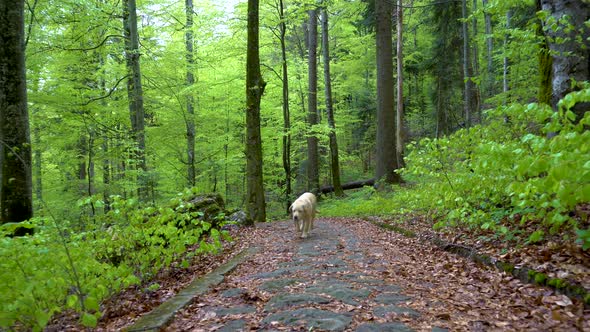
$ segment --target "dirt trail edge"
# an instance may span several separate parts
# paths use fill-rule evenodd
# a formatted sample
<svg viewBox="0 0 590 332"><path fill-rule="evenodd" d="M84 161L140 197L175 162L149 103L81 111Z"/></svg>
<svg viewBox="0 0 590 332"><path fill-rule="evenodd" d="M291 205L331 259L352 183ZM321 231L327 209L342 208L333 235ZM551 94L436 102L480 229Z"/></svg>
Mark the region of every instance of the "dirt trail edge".
<svg viewBox="0 0 590 332"><path fill-rule="evenodd" d="M127 332L150 331L158 331L167 325L177 312L191 303L196 296L207 292L209 288L222 282L225 275L234 269L237 265L245 260L248 256L254 254L257 250L256 246L242 251L230 260L205 276L194 281L176 295L136 321L134 324L124 329Z"/></svg>
<svg viewBox="0 0 590 332"><path fill-rule="evenodd" d="M572 331L589 329L590 316L580 303L573 302L563 295L557 295L552 290L524 284L510 276L441 250L435 246L382 229L368 222L357 219L324 219L317 220L309 238L299 239L295 237L292 223L288 221L259 224L251 239L244 239L260 249L250 255L232 271L226 271L224 280L202 292L191 294L184 308L170 313L170 317L176 313L164 331L368 331L523 330L549 330Z"/></svg>

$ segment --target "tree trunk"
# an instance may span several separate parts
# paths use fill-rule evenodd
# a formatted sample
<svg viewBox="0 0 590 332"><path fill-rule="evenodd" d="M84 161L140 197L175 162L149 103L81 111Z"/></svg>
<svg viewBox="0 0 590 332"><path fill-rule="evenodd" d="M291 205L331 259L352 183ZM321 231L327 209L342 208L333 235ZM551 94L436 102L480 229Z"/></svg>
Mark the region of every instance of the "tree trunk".
<svg viewBox="0 0 590 332"><path fill-rule="evenodd" d="M247 223L252 225L256 222L262 222L266 221L265 202L263 179L263 171L262 148L260 124L260 107L261 97L264 91L266 83L263 79L260 71L259 48L259 0L248 0L247 47L246 94L246 102L247 106L246 113L246 155L247 161L246 165L247 181Z"/></svg>
<svg viewBox="0 0 590 332"><path fill-rule="evenodd" d="M506 56L504 56L503 61L503 90L502 90L505 95L505 101L509 101L508 93L510 89L508 80L509 68L509 58ZM506 28L510 30L511 24L511 20L513 13L511 9L510 8L506 14ZM506 34L504 42L504 47L506 51L508 44L509 40L509 36L510 35Z"/></svg>
<svg viewBox="0 0 590 332"><path fill-rule="evenodd" d="M2 147L0 156L1 176L0 201L0 223L20 222L30 219L33 215L32 192L31 150L26 88L24 36L24 1L1 1L0 6L0 143ZM18 236L31 233L31 229L19 228L13 233Z"/></svg>
<svg viewBox="0 0 590 332"><path fill-rule="evenodd" d="M495 81L494 77L493 58L493 48L492 23L491 14L487 10L488 0L482 0L482 2L484 9L485 32L486 36L486 47L487 55L486 53L487 65L487 82L485 90L487 91L487 96L494 96L494 89Z"/></svg>
<svg viewBox="0 0 590 332"><path fill-rule="evenodd" d="M110 193L110 186L112 174L111 160L109 154L109 139L106 133L103 137L102 148L104 156L102 164L103 181L103 190L104 210L104 214L111 210Z"/></svg>
<svg viewBox="0 0 590 332"><path fill-rule="evenodd" d="M478 42L478 32L479 34L477 16L473 15L472 23L473 31L473 37L472 50L471 59L473 65L472 68L472 77L480 77L479 49ZM473 98L474 96L473 104L474 110L477 115L477 120L480 121L481 119L481 88L480 84L476 84L472 79L473 87ZM473 0L472 13L477 12L477 4L478 0ZM472 124L475 120L474 116L472 113Z"/></svg>
<svg viewBox="0 0 590 332"><path fill-rule="evenodd" d="M397 143L396 155L398 166L403 167L404 163L403 152L404 134L403 136L404 118L404 105L403 82L403 0L398 0L397 3L397 77L397 101L396 124L396 145Z"/></svg>
<svg viewBox="0 0 590 332"><path fill-rule="evenodd" d="M328 15L327 8L323 8L321 12L322 34L322 48L324 67L325 96L327 120L330 128L329 139L331 162L332 183L334 188L335 195L340 197L345 195L343 190L342 190L338 152L338 148L333 108L331 84L329 46Z"/></svg>
<svg viewBox="0 0 590 332"><path fill-rule="evenodd" d="M552 92L551 103L556 111L558 101L570 92L579 90L582 82L590 80L589 62L590 54L590 29L585 23L590 16L590 5L584 0L541 0L541 7L550 14L549 19L554 19L558 27L555 31L549 23L546 33L553 56L552 71ZM572 110L580 121L584 114L590 108L586 102L575 106Z"/></svg>
<svg viewBox="0 0 590 332"><path fill-rule="evenodd" d="M315 9L309 11L309 18L308 31L309 35L308 42L309 46L308 55L308 106L307 117L309 129L307 140L308 156L307 165L308 185L308 191L318 194L319 190L319 171L318 140L315 134L315 130L314 126L318 124L317 109L317 13Z"/></svg>
<svg viewBox="0 0 590 332"><path fill-rule="evenodd" d="M291 150L290 119L289 96L289 90L288 71L286 49L286 26L283 0L279 0L280 30L280 38L282 62L282 76L283 120L283 129L282 146L283 144L282 159L283 167L285 174L285 195L286 211L291 204L291 198L292 186L291 181L292 177L291 172Z"/></svg>
<svg viewBox="0 0 590 332"><path fill-rule="evenodd" d="M187 180L189 187L195 186L196 182L195 151L195 121L194 100L192 88L195 82L194 71L194 51L193 47L194 43L193 26L193 17L194 9L192 0L185 0L186 21L185 32L186 56L187 65L186 82L188 90L188 93L186 97L187 113L186 125L187 149Z"/></svg>
<svg viewBox="0 0 590 332"><path fill-rule="evenodd" d="M543 31L543 25L544 23L541 19L535 32L540 41L538 58L539 62L539 68L540 76L538 97L539 103L544 103L551 106L552 88L552 57L550 53L549 42ZM536 0L536 8L537 12L542 10L541 0Z"/></svg>
<svg viewBox="0 0 590 332"><path fill-rule="evenodd" d="M41 130L38 124L33 129L33 143L35 147L34 152L34 162L35 184L35 194L36 204L37 208L41 208L43 200L42 171L42 162L41 139Z"/></svg>
<svg viewBox="0 0 590 332"><path fill-rule="evenodd" d="M145 157L145 113L143 103L143 93L141 79L140 62L139 39L137 25L136 0L123 0L123 13L124 33L126 38L125 49L126 62L128 78L127 83L128 98L132 135L135 140L136 148L134 155L138 173L138 195L141 200L146 200L148 193L146 180L147 174L147 169Z"/></svg>
<svg viewBox="0 0 590 332"><path fill-rule="evenodd" d="M401 182L398 174L393 171L398 168L396 148L395 121L395 113L393 105L394 93L392 51L392 25L391 21L392 13L392 3L388 0L375 0L376 24L376 52L377 74L377 122L376 145L376 164L375 177L378 185L381 181L388 184ZM384 188L380 184L379 188Z"/></svg>
<svg viewBox="0 0 590 332"><path fill-rule="evenodd" d="M473 81L471 57L470 37L469 34L467 16L468 18L467 5L467 0L462 0L462 12L463 20L462 24L463 50L463 64L464 86L464 111L465 127L469 128L471 126L472 116L475 110L474 106L476 97L475 94L475 85Z"/></svg>
<svg viewBox="0 0 590 332"><path fill-rule="evenodd" d="M342 184L342 190L358 189L367 186L374 186L375 182L374 179L369 179L367 180L361 180ZM319 191L323 194L327 194L335 191L333 186L322 186Z"/></svg>

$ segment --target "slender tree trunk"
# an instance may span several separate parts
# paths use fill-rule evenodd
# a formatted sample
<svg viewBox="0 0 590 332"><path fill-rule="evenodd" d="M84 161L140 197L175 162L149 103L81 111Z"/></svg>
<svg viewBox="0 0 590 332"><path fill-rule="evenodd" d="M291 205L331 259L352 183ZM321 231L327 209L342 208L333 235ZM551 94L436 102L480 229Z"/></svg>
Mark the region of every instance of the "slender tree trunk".
<svg viewBox="0 0 590 332"><path fill-rule="evenodd" d="M146 177L147 168L145 157L145 114L143 102L143 94L141 78L140 62L139 39L137 25L136 0L124 0L123 3L124 16L123 14L124 32L126 38L125 49L126 61L128 77L127 83L128 97L132 135L136 144L135 158L138 172L138 195L141 200L146 200L148 193Z"/></svg>
<svg viewBox="0 0 590 332"><path fill-rule="evenodd" d="M487 10L488 0L482 0L482 2L484 9L485 33L486 35L486 46L487 72L486 89L487 93L486 96L491 96L495 94L494 91L495 79L494 79L493 56L493 48L492 23L491 14Z"/></svg>
<svg viewBox="0 0 590 332"><path fill-rule="evenodd" d="M480 77L479 47L477 42L479 33L477 16L473 15L472 23L473 31L473 38L474 42L472 44L472 61L473 65L472 74L473 77ZM475 84L472 79L474 92L473 93L474 98L473 103L475 113L476 112L478 121L481 120L481 88L480 84ZM473 0L472 13L477 11L477 4L478 0ZM472 122L474 121L474 117L472 117Z"/></svg>
<svg viewBox="0 0 590 332"><path fill-rule="evenodd" d="M506 96L505 97L505 101L509 100L509 97L507 95L510 89L509 84L508 78L509 70L509 58L506 56L504 56L503 61L503 92ZM506 28L510 30L511 24L511 20L513 13L511 9L506 13ZM506 34L504 42L504 47L506 50L509 42L509 36L510 35Z"/></svg>
<svg viewBox="0 0 590 332"><path fill-rule="evenodd" d="M266 84L262 77L260 69L259 50L259 0L248 0L248 20L246 90L246 101L247 105L246 116L246 153L247 163L246 167L247 179L247 217L249 225L255 222L262 222L266 221L265 202L263 179L263 171L262 146L260 124L260 103Z"/></svg>
<svg viewBox="0 0 590 332"><path fill-rule="evenodd" d="M88 188L87 195L90 196L94 195L95 191L95 183L94 185L95 177L95 160L94 162L95 154L94 147L95 137L95 133L93 129L90 129L88 132L89 137L88 138L88 144L87 148L88 152L87 157L88 158L87 171L88 180L87 185Z"/></svg>
<svg viewBox="0 0 590 332"><path fill-rule="evenodd" d="M397 146L396 150L397 154L397 162L400 167L403 167L404 163L403 149L404 139L404 105L403 82L403 0L398 0L396 12L397 12L397 101L396 124L396 142Z"/></svg>
<svg viewBox="0 0 590 332"><path fill-rule="evenodd" d="M290 119L289 96L288 65L287 67L286 38L286 26L283 0L279 0L280 34L280 38L282 62L282 76L283 120L283 128L282 147L283 145L282 158L283 167L285 174L285 195L286 211L291 204L291 195L292 189L291 178L291 148Z"/></svg>
<svg viewBox="0 0 590 332"><path fill-rule="evenodd" d="M590 56L590 28L585 24L590 16L590 4L584 0L541 0L541 7L558 23L555 31L550 24L546 33L553 56L552 71L552 92L551 103L554 109L557 110L557 103L570 92L581 89L581 82L590 80L589 60ZM588 103L582 103L575 106L572 110L580 121L584 113L590 110Z"/></svg>
<svg viewBox="0 0 590 332"><path fill-rule="evenodd" d="M0 143L2 147L0 157L1 176L0 201L0 223L15 222L21 222L29 219L33 216L32 187L31 152L25 69L24 28L24 1L0 1ZM17 236L29 234L31 230L19 227L15 232Z"/></svg>
<svg viewBox="0 0 590 332"><path fill-rule="evenodd" d="M552 88L552 57L550 51L548 38L544 35L543 26L544 23L541 19L535 33L541 40L539 47L540 49L538 54L540 77L538 98L540 103L544 103L551 106ZM536 8L537 12L542 10L541 0L536 0Z"/></svg>
<svg viewBox="0 0 590 332"><path fill-rule="evenodd" d="M196 182L195 149L195 118L193 90L191 89L195 82L194 71L194 52L193 17L194 9L192 0L185 0L186 22L185 35L187 70L186 77L186 83L189 91L186 97L187 112L186 127L187 131L186 135L187 139L187 177L189 187L195 186Z"/></svg>
<svg viewBox="0 0 590 332"><path fill-rule="evenodd" d="M309 130L307 141L307 147L308 163L307 167L308 181L308 191L315 193L319 193L319 171L318 140L315 134L315 130L314 126L318 124L317 109L317 12L315 9L308 12L309 16L308 33L309 33L308 70L308 110L307 115Z"/></svg>
<svg viewBox="0 0 590 332"><path fill-rule="evenodd" d="M34 186L33 184L35 202L34 206L34 210L42 208L43 197L42 192L43 189L42 184L42 162L41 139L41 134L40 121L35 121L36 116L38 116L39 109L36 107L32 109L32 116L33 118L32 123L34 124L33 129L33 135L32 139L34 148L32 152L33 164L33 170L32 172L34 180ZM39 88L39 81L38 79L33 82L32 91L33 93L37 93ZM1 182L1 175L0 177L0 184ZM0 142L0 146L2 145Z"/></svg>
<svg viewBox="0 0 590 332"><path fill-rule="evenodd" d="M41 130L38 124L33 127L33 143L35 147L34 152L34 162L35 184L35 195L37 209L42 207L43 197L42 164L41 138Z"/></svg>
<svg viewBox="0 0 590 332"><path fill-rule="evenodd" d="M380 181L387 184L400 182L400 178L398 174L393 171L398 168L396 148L395 121L395 114L393 102L394 98L393 68L392 55L392 3L388 0L375 0L376 24L376 51L377 73L377 122L376 145L376 174L375 179L380 189L384 187L379 185Z"/></svg>
<svg viewBox="0 0 590 332"><path fill-rule="evenodd" d="M103 182L103 190L104 210L104 214L111 210L110 201L110 185L111 181L112 171L111 163L109 153L109 139L107 135L103 135L102 148L104 156L102 164Z"/></svg>
<svg viewBox="0 0 590 332"><path fill-rule="evenodd" d="M322 34L322 45L324 68L325 97L327 118L328 124L330 128L329 139L331 162L332 184L333 182L334 192L336 196L344 196L344 192L342 188L338 153L338 148L333 108L331 84L329 45L329 21L327 8L323 8L321 12Z"/></svg>
<svg viewBox="0 0 590 332"><path fill-rule="evenodd" d="M462 24L463 50L463 63L464 87L464 109L465 125L468 129L471 126L472 116L475 110L474 106L475 102L475 85L473 81L471 58L470 36L469 36L467 16L468 18L467 0L462 0L462 12L463 20Z"/></svg>

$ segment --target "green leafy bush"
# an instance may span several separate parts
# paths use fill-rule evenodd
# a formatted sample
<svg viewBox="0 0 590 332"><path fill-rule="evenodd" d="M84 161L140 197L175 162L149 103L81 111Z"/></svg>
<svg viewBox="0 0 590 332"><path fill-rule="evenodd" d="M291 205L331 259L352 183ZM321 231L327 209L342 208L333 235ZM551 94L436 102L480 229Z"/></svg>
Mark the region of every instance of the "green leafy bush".
<svg viewBox="0 0 590 332"><path fill-rule="evenodd" d="M157 208L153 207L141 208L136 201L113 197L112 210L105 214L86 218L84 224L49 218L38 218L30 222L36 226L35 236L11 238L4 236L9 233L10 225L5 225L0 231L0 291L2 297L0 304L0 330L19 326L37 331L42 330L53 315L66 309L73 309L80 313L81 323L88 327L96 326L100 313L100 302L126 287L148 280L161 269L182 258L187 259L199 252L205 253L217 250L221 245L221 237L228 237L225 232L212 228L210 223L200 220L197 212L192 212L185 207L193 192L188 190L171 201L168 206ZM99 199L81 201L80 207L90 204L101 205ZM200 242L197 252L186 252L188 247ZM212 241L206 241L205 232Z"/></svg>
<svg viewBox="0 0 590 332"><path fill-rule="evenodd" d="M577 205L590 202L590 132L583 127L590 125L590 113L578 123L573 123L575 116L569 109L578 102L590 102L590 89L567 95L559 104L559 112L554 112L548 106L535 104L522 105L516 104L490 111L488 115L489 123L460 131L446 138L435 140L424 140L412 147L407 159L408 168L402 173L423 176L430 193L436 202L435 206L444 218L439 226L465 224L506 232L499 222L508 218L523 225L529 221L555 235L564 226L577 227L576 220L571 216ZM539 229L530 235L529 242L539 242L543 236L543 231Z"/></svg>
<svg viewBox="0 0 590 332"><path fill-rule="evenodd" d="M488 111L486 123L458 131L450 136L439 139L424 139L417 143L410 144L407 149L406 168L400 171L404 178L416 183L409 187L395 187L392 194L371 196L371 201L354 203L353 214L363 214L388 215L420 210L434 215L437 222L434 227L467 227L493 231L502 236L511 237L517 232L527 232L528 243L541 242L546 234L554 235L565 229L576 230L580 241L586 249L590 246L590 238L588 231L579 230L578 220L575 214L576 206L590 202L590 130L590 112L577 124L570 108L578 102L590 102L590 88L567 95L559 104L559 113L545 105L533 104L524 105L516 104ZM337 206L345 202L329 201L322 206L322 211L329 214L333 211L351 211Z"/></svg>

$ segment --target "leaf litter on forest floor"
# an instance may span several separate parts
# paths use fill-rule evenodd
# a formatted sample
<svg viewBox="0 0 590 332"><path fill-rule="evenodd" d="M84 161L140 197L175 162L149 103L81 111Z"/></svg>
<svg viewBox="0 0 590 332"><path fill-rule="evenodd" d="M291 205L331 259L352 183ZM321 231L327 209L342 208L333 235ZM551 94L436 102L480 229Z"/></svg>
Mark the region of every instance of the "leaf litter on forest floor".
<svg viewBox="0 0 590 332"><path fill-rule="evenodd" d="M372 305L365 301L355 305L333 302L324 305L312 304L318 308L327 308L339 312L347 312L354 315L351 328L368 321L381 323L394 318L419 331L428 331L435 326L457 330L481 331L494 330L514 331L550 330L571 331L590 330L590 312L579 303L545 288L523 284L511 276L477 264L414 238L409 238L380 228L368 222L358 219L339 218L317 220L343 227L360 239L359 244L369 261L349 265L346 274L368 273L388 282L400 286L403 294L411 298L404 304L420 314L416 317L405 314L393 314L387 318L374 316ZM277 271L282 263L290 262L295 254L292 249L298 240L291 236L290 223L265 223L253 228L234 230L235 243L227 246L222 255L203 257L183 272L176 269L161 273L156 281L162 286L153 292L146 292L141 288L129 289L103 304L103 311L110 314L100 319L98 331L119 330L163 301L192 280L226 261L242 249L254 245L262 249L234 270L223 283L213 288L210 292L195 299L193 303L179 313L169 331L178 330L203 331L221 327L230 319L243 319L250 330L260 329L265 305L270 298L269 294L258 289L263 280L250 277L259 273ZM256 308L254 312L232 314L228 316L220 316L207 309L218 306L230 306L250 305ZM81 327L72 322L72 317L64 316L53 323L54 330L77 330ZM313 281L299 280L284 288L292 293L305 288ZM228 298L220 297L224 290L237 287L245 288L242 296ZM340 241L335 250L346 252L346 242ZM275 323L272 329L281 330L286 328ZM295 278L303 271L288 276Z"/></svg>

